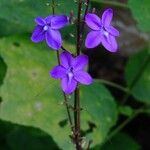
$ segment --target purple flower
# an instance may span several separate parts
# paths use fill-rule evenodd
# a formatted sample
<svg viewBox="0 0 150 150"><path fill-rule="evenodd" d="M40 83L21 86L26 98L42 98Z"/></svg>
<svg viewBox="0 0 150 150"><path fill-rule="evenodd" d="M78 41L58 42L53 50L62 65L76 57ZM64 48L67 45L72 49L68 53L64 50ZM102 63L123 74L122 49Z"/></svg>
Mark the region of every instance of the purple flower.
<svg viewBox="0 0 150 150"><path fill-rule="evenodd" d="M35 21L37 25L34 30L32 34L31 40L36 43L40 42L44 40L46 40L47 43L49 47L50 47L55 50L61 49L60 48L62 45L62 40L61 35L58 29L62 28L63 27L69 23L69 18L67 16L61 15L59 16L49 16L45 18L39 17L35 18Z"/></svg>
<svg viewBox="0 0 150 150"><path fill-rule="evenodd" d="M119 36L119 31L112 26L111 27L111 23L113 15L113 10L111 9L106 9L102 15L102 19L100 19L97 15L90 13L87 14L85 20L86 24L94 31L89 32L86 39L85 44L87 48L93 48L97 46L101 43L108 51L112 52L116 52L118 48L117 42L116 41L115 36Z"/></svg>
<svg viewBox="0 0 150 150"><path fill-rule="evenodd" d="M88 85L92 83L92 79L90 75L82 69L88 64L88 57L85 55L80 55L74 58L70 53L65 51L66 52L61 53L60 57L61 63L61 65L54 67L50 73L51 77L57 79L61 79L61 86L63 90L66 94L71 94L76 88L78 82L84 84Z"/></svg>

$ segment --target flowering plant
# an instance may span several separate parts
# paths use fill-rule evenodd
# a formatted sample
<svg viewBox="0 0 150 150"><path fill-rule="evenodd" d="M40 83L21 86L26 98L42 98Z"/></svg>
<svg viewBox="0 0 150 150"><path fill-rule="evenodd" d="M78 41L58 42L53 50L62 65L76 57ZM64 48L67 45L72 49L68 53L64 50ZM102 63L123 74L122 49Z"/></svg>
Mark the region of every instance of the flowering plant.
<svg viewBox="0 0 150 150"><path fill-rule="evenodd" d="M76 149L89 150L117 150L122 148L126 150L133 149L150 149L149 136L150 98L150 27L150 0L71 0L1 0L0 3L0 94L0 127L1 131L0 142L0 149L23 150L72 150Z"/></svg>
<svg viewBox="0 0 150 150"><path fill-rule="evenodd" d="M53 14L45 18L39 17L35 18L36 27L35 28L32 35L31 40L36 43L46 40L47 45L53 50L57 50L57 55L58 63L50 72L50 76L55 79L61 79L61 87L64 94L64 98L68 115L68 117L71 127L72 133L71 137L73 142L76 146L77 150L83 150L82 144L82 140L80 126L80 89L78 85L83 84L87 85L92 84L93 80L89 73L84 70L85 66L88 65L88 56L81 54L81 48L83 40L82 37L84 29L85 23L88 27L92 29L88 34L85 41L85 48L93 48L101 44L110 52L116 52L118 48L117 42L115 37L119 35L119 31L111 25L113 14L113 10L109 8L105 10L103 14L101 19L94 13L88 12L89 1L87 1L87 7L84 14L84 16L82 19L81 16L82 2L83 1L79 0L78 7L78 16L76 21L77 31L76 47L77 47L75 55L70 53L67 49L63 47L63 41L60 33L58 30L68 25L70 18L64 15L55 15L53 7ZM67 99L67 95L70 95L74 93L75 96L74 101L74 124L73 124ZM90 147L90 141L88 147ZM54 6L54 0L53 3Z"/></svg>

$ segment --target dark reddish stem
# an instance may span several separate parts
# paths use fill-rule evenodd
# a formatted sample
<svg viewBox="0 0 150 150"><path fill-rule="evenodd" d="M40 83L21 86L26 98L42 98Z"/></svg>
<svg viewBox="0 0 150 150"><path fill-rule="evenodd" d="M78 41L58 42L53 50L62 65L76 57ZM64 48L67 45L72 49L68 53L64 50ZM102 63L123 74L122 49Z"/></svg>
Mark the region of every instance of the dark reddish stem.
<svg viewBox="0 0 150 150"><path fill-rule="evenodd" d="M77 46L76 44L77 54L75 55L79 55L80 53L80 48L81 34L81 14L82 4L82 0L79 0L78 3L78 14L77 18L78 16L77 21L77 42L76 40Z"/></svg>
<svg viewBox="0 0 150 150"><path fill-rule="evenodd" d="M76 145L76 150L82 150L81 143L80 127L80 97L79 88L78 85L75 91L75 95L74 108L74 118L75 126L74 137L74 141Z"/></svg>
<svg viewBox="0 0 150 150"><path fill-rule="evenodd" d="M82 150L81 143L80 127L80 98L79 87L78 85L75 91L74 104L74 122L75 126L74 133L74 141L76 146L76 150ZM80 55L80 49L81 47L80 43L81 39L81 14L82 4L82 0L79 0L78 3L78 9L77 24L77 32L76 47L76 54L77 56Z"/></svg>

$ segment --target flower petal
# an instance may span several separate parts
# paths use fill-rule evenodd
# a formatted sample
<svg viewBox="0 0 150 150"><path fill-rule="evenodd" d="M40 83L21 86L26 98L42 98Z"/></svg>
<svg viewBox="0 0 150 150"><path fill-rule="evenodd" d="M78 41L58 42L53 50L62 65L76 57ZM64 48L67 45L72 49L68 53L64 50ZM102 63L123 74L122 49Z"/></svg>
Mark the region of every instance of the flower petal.
<svg viewBox="0 0 150 150"><path fill-rule="evenodd" d="M88 56L86 55L81 55L77 56L75 59L74 57L73 63L74 64L72 64L75 72L80 70L84 69L84 68L88 63Z"/></svg>
<svg viewBox="0 0 150 150"><path fill-rule="evenodd" d="M55 16L51 15L49 16L48 16L44 19L47 24L51 24L51 19Z"/></svg>
<svg viewBox="0 0 150 150"><path fill-rule="evenodd" d="M77 85L77 81L73 79L69 81L68 77L66 77L62 79L61 86L63 90L66 94L70 94L75 90Z"/></svg>
<svg viewBox="0 0 150 150"><path fill-rule="evenodd" d="M38 25L43 26L46 24L45 20L41 17L37 17L36 16L35 21Z"/></svg>
<svg viewBox="0 0 150 150"><path fill-rule="evenodd" d="M101 32L99 31L90 31L92 32L88 33L87 38L86 36L85 46L88 48L93 48L97 46L101 43Z"/></svg>
<svg viewBox="0 0 150 150"><path fill-rule="evenodd" d="M88 13L85 18L85 21L86 23L91 29L96 30L100 30L101 26L101 22L100 18L96 15L91 13Z"/></svg>
<svg viewBox="0 0 150 150"><path fill-rule="evenodd" d="M53 30L49 28L46 33L46 41L49 47L50 47L55 50L61 49L60 48L62 44L62 40L60 32L56 30Z"/></svg>
<svg viewBox="0 0 150 150"><path fill-rule="evenodd" d="M107 27L109 26L112 20L113 15L113 11L110 7L109 9L105 10L103 14L102 15L102 24Z"/></svg>
<svg viewBox="0 0 150 150"><path fill-rule="evenodd" d="M93 81L92 77L86 72L82 71L79 71L74 74L74 78L79 82L83 84L84 84L88 85L92 83Z"/></svg>
<svg viewBox="0 0 150 150"><path fill-rule="evenodd" d="M36 26L32 34L31 39L33 42L37 43L43 41L45 38L45 34L43 30L43 27L38 25L39 26Z"/></svg>
<svg viewBox="0 0 150 150"><path fill-rule="evenodd" d="M110 35L108 37L102 36L102 44L108 51L112 52L116 52L118 48L118 45L116 40L114 36Z"/></svg>
<svg viewBox="0 0 150 150"><path fill-rule="evenodd" d="M110 27L105 27L105 28L111 35L115 36L119 36L119 31L115 28L112 26L108 26Z"/></svg>
<svg viewBox="0 0 150 150"><path fill-rule="evenodd" d="M66 68L69 68L71 66L73 58L70 53L65 51L66 52L61 53L60 57L61 63L62 66Z"/></svg>
<svg viewBox="0 0 150 150"><path fill-rule="evenodd" d="M64 15L59 15L61 16L56 16L51 19L51 25L52 29L59 29L63 27L69 23L69 17L68 17Z"/></svg>
<svg viewBox="0 0 150 150"><path fill-rule="evenodd" d="M66 76L66 69L64 67L60 66L57 66L53 68L50 72L51 77L56 79L63 78Z"/></svg>

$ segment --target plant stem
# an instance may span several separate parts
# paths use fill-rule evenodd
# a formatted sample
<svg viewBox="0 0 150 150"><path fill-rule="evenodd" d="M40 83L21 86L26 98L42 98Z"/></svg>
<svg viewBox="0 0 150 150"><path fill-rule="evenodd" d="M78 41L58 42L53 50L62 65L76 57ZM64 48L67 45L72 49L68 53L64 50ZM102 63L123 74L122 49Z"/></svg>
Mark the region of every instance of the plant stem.
<svg viewBox="0 0 150 150"><path fill-rule="evenodd" d="M74 133L74 141L76 146L76 150L82 150L81 143L80 127L80 94L79 87L78 84L74 94L74 122L75 126ZM80 46L81 36L81 12L82 4L82 0L78 0L78 13L77 17L78 15L77 22L77 35L76 39L77 37L76 42L76 56L80 55L80 51L81 45Z"/></svg>
<svg viewBox="0 0 150 150"><path fill-rule="evenodd" d="M80 28L81 20L81 12L82 4L82 0L79 0L78 3L78 13L77 18L78 16L77 21L77 39L76 43L77 41L76 47L77 51L76 55L78 56L80 53L80 49L81 45L80 47L81 35L81 26Z"/></svg>
<svg viewBox="0 0 150 150"><path fill-rule="evenodd" d="M52 0L52 6L51 4L52 9L52 13L54 16L55 12L55 0Z"/></svg>
<svg viewBox="0 0 150 150"><path fill-rule="evenodd" d="M97 79L96 81L101 82L99 83L106 84L107 85L115 88L126 93L129 93L128 89L113 82L101 79Z"/></svg>
<svg viewBox="0 0 150 150"><path fill-rule="evenodd" d="M76 148L77 150L81 150L82 148L81 149L81 144L80 129L80 97L79 92L79 88L78 85L75 91L75 95L74 108L74 114L75 128L75 135L74 139L75 137L74 141L75 139Z"/></svg>
<svg viewBox="0 0 150 150"><path fill-rule="evenodd" d="M106 139L105 143L108 141L119 132L131 121L138 115L143 112L143 107L138 109L136 111L122 123L115 129L112 131Z"/></svg>
<svg viewBox="0 0 150 150"><path fill-rule="evenodd" d="M74 128L71 116L69 107L66 94L63 92L65 103L65 104L67 111L69 121L72 133L73 135L74 129Z"/></svg>
<svg viewBox="0 0 150 150"><path fill-rule="evenodd" d="M68 118L72 133L73 134L74 133L74 129L72 120L69 106L68 103L67 96L62 90L64 98L64 102L66 107ZM52 12L54 16L55 13L55 0L52 0ZM60 54L58 50L56 51L57 57L58 65L62 64L60 62Z"/></svg>
<svg viewBox="0 0 150 150"><path fill-rule="evenodd" d="M125 104L129 97L131 92L130 92L133 88L144 72L144 71L150 62L150 56L148 53L148 55L144 60L144 61L141 66L134 78L130 85L129 84L128 90L129 92L124 96L122 104Z"/></svg>
<svg viewBox="0 0 150 150"><path fill-rule="evenodd" d="M72 133L74 133L74 129L72 120L69 106L68 103L67 96L62 90L64 98L64 102L66 107L68 118L71 129ZM59 66L60 64L60 56L59 51L55 51L57 52L57 59Z"/></svg>

